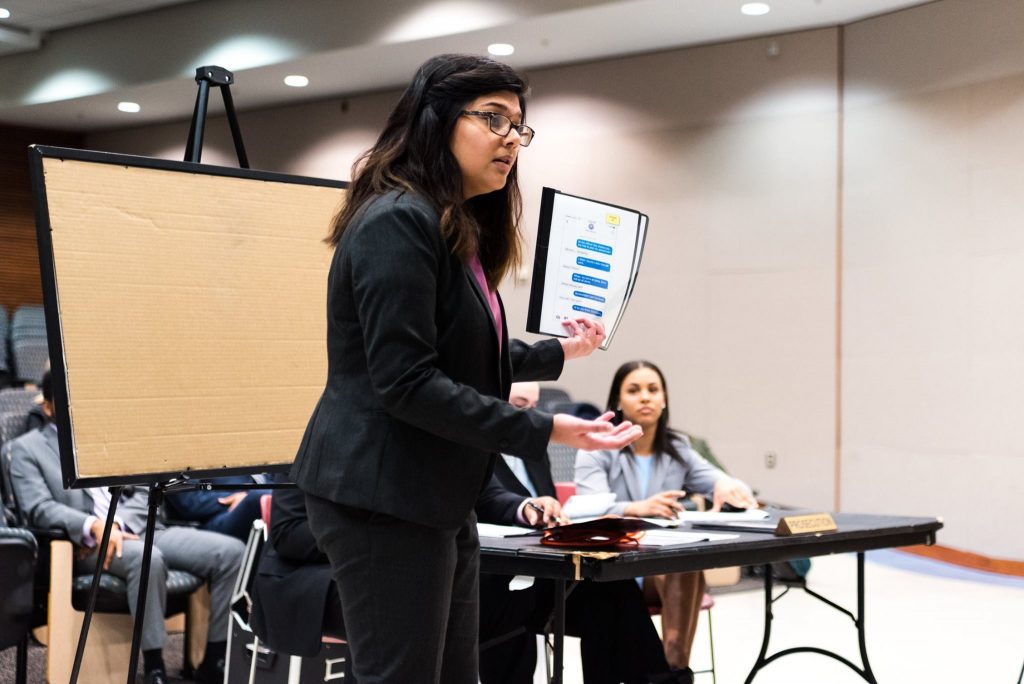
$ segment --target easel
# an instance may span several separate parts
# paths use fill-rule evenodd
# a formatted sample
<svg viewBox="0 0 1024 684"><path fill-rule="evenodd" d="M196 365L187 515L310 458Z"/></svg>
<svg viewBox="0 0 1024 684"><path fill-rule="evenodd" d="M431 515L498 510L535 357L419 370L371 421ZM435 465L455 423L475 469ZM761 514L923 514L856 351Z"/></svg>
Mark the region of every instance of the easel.
<svg viewBox="0 0 1024 684"><path fill-rule="evenodd" d="M146 530L143 540L143 553L139 591L135 613L127 684L135 684L148 585L156 521L166 493L170 493L202 489L209 491L236 491L259 488L280 488L294 485L283 483L216 485L192 480L183 472L178 478L150 484ZM234 79L231 71L215 66L205 66L197 69L195 79L199 88L186 146L185 161L199 163L200 159L210 87L220 87L240 167L249 167L229 88ZM99 548L97 560L69 684L77 684L91 621L98 593L100 579L118 504L124 486L110 487L111 499Z"/></svg>

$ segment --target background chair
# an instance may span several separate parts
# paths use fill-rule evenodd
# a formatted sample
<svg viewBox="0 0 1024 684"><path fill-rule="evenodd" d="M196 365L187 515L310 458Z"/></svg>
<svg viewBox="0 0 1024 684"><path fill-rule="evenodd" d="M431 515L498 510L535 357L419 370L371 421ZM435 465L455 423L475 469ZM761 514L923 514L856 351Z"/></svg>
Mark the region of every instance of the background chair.
<svg viewBox="0 0 1024 684"><path fill-rule="evenodd" d="M11 379L11 366L8 354L7 344L9 323L6 309L0 304L0 389L4 388L10 385Z"/></svg>
<svg viewBox="0 0 1024 684"><path fill-rule="evenodd" d="M31 408L35 405L35 399L39 394L38 390L30 388L7 388L0 390L0 414L7 413L20 413L27 414Z"/></svg>
<svg viewBox="0 0 1024 684"><path fill-rule="evenodd" d="M698 670L693 670L693 675L706 674L710 674L712 678L712 683L717 684L717 679L715 669L715 661L713 635L712 615L711 610L715 604L713 596L706 592L703 595L700 611L705 614L707 618L710 653L710 668ZM648 610L652 616L660 615L662 608L658 605L650 605Z"/></svg>
<svg viewBox="0 0 1024 684"><path fill-rule="evenodd" d="M232 592L231 603L231 624L228 636L227 651L228 655L225 666L225 682L255 682L255 672L262 665L265 669L274 667L276 654L260 644L259 638L251 627L250 622L253 607L252 586L260 554L268 536L270 496L266 495L261 498L262 519L254 521L246 545L238 575ZM236 641L245 642L240 645Z"/></svg>
<svg viewBox="0 0 1024 684"><path fill-rule="evenodd" d="M14 379L19 382L36 384L40 382L48 356L48 351L44 312L42 306L21 306L15 311L10 324L10 339L14 370Z"/></svg>
<svg viewBox="0 0 1024 684"><path fill-rule="evenodd" d="M575 448L553 442L549 442L547 452L551 469L552 478L555 483L574 483L575 461L577 451Z"/></svg>
<svg viewBox="0 0 1024 684"><path fill-rule="evenodd" d="M709 642L710 660L710 668L698 670L694 670L694 675L703 674L711 674L713 684L717 684L717 680L715 670L715 658L713 638L712 614L711 610L714 606L714 599L711 594L705 593L702 600L701 611L707 616Z"/></svg>
<svg viewBox="0 0 1024 684"><path fill-rule="evenodd" d="M566 403L572 401L569 394L563 389L557 387L547 386L542 386L540 389L537 407L540 410L550 412L550 407L555 404Z"/></svg>
<svg viewBox="0 0 1024 684"><path fill-rule="evenodd" d="M0 650L17 645L16 684L25 684L27 680L28 639L32 621L33 603L33 586L37 555L37 543L32 534L25 530L0 526Z"/></svg>
<svg viewBox="0 0 1024 684"><path fill-rule="evenodd" d="M12 521L21 527L18 531L33 538L33 548L38 544L38 562L34 561L35 583L29 590L29 622L40 642L47 646L47 679L52 682L69 681L76 648L92 582L92 573L76 574L74 570L74 547L59 531L29 528L10 487L10 441L0 448L0 472L4 486L5 506ZM134 623L129 610L126 582L113 575L103 572L79 680L80 684L118 684L126 679ZM209 611L209 594L200 578L181 570L169 570L167 581L167 631L185 633L185 667L201 662L206 641L206 617Z"/></svg>

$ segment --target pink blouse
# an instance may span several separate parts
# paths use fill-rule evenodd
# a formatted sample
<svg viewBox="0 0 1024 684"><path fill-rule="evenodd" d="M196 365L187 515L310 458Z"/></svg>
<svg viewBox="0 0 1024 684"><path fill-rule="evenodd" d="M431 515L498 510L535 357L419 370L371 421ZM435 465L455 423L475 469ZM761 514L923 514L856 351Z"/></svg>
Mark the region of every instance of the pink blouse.
<svg viewBox="0 0 1024 684"><path fill-rule="evenodd" d="M486 295L491 312L494 319L500 348L503 334L501 312L499 303L496 291L490 289L481 263L479 257L474 255L469 261L469 265L481 289Z"/></svg>

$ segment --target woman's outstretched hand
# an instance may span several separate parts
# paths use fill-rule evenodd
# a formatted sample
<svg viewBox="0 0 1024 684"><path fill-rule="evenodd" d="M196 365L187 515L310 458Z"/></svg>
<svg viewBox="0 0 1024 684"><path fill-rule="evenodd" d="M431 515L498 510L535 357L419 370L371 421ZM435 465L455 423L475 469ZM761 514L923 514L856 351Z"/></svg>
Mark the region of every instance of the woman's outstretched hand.
<svg viewBox="0 0 1024 684"><path fill-rule="evenodd" d="M586 420L567 414L555 414L550 440L555 442L579 449L589 450L608 449L620 449L638 439L642 434L642 428L628 421L624 421L618 425L614 425L610 422L615 413L608 412L594 420Z"/></svg>
<svg viewBox="0 0 1024 684"><path fill-rule="evenodd" d="M601 345L606 336L604 327L602 323L585 318L580 318L563 322L569 337L560 339L563 350L565 361L586 356L590 354Z"/></svg>

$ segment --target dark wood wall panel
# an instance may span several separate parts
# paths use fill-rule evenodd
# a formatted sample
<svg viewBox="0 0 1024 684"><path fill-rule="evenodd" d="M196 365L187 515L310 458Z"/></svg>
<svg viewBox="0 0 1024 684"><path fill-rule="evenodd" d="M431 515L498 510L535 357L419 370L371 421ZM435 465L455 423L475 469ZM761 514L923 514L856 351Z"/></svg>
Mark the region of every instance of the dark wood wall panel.
<svg viewBox="0 0 1024 684"><path fill-rule="evenodd" d="M6 308L9 317L20 304L41 304L42 298L36 243L34 214L27 161L29 144L42 144L81 148L84 138L81 134L0 126L0 305Z"/></svg>

